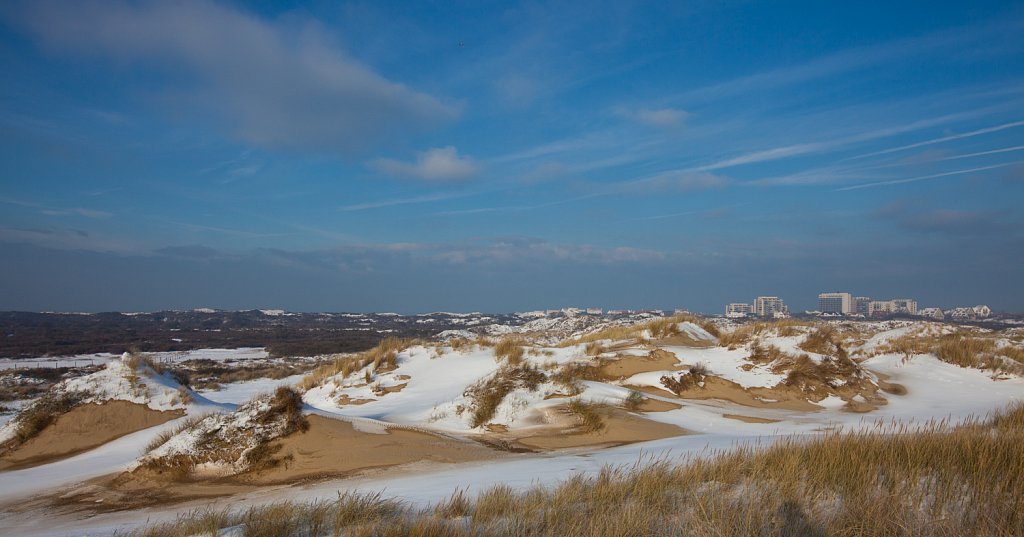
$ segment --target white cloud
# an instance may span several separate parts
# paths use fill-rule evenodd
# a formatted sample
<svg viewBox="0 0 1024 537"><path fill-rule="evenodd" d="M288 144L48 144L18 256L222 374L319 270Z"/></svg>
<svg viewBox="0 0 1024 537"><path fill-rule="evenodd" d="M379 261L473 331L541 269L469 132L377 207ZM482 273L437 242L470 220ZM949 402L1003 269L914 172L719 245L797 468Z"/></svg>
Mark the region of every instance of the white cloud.
<svg viewBox="0 0 1024 537"><path fill-rule="evenodd" d="M409 177L438 182L465 180L475 175L479 168L472 158L459 156L455 147L448 146L441 148L436 148L418 153L415 162L410 163L392 159L378 159L369 163L370 167L384 173L395 176Z"/></svg>
<svg viewBox="0 0 1024 537"><path fill-rule="evenodd" d="M13 17L51 52L70 55L90 55L116 61L120 67L134 66L167 74L168 90L196 113L218 119L230 134L261 147L350 154L411 128L423 128L457 116L457 108L383 77L340 50L317 23L291 17L280 20L265 19L229 6L207 2L53 2L42 0L28 4Z"/></svg>

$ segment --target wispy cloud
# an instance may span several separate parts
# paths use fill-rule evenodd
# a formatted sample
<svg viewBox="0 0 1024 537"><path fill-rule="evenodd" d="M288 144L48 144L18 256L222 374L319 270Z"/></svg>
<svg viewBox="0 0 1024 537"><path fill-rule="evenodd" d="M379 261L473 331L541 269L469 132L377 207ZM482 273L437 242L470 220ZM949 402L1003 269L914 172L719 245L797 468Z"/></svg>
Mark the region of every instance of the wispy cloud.
<svg viewBox="0 0 1024 537"><path fill-rule="evenodd" d="M835 152L863 142L872 141L973 117L988 112L987 108L944 115L920 120L905 124L868 131L826 141L795 144L751 152L732 158L693 168L698 171L709 171L743 165L783 159L798 156Z"/></svg>
<svg viewBox="0 0 1024 537"><path fill-rule="evenodd" d="M428 203L463 197L470 195L469 193L438 193L427 195L411 197L385 199L341 206L339 210L345 212L359 211L380 208L403 205Z"/></svg>
<svg viewBox="0 0 1024 537"><path fill-rule="evenodd" d="M882 155L893 153L910 149L952 141L991 133L1013 128L1024 126L1024 121L1017 121L980 129L960 134L941 137L915 143L850 157L844 160L852 160Z"/></svg>
<svg viewBox="0 0 1024 537"><path fill-rule="evenodd" d="M438 182L465 180L475 175L478 171L479 167L472 158L459 156L454 146L431 149L418 153L414 162L405 162L393 159L378 159L370 162L369 166L376 170L393 176L417 178L429 181Z"/></svg>
<svg viewBox="0 0 1024 537"><path fill-rule="evenodd" d="M10 198L0 197L0 203L34 209L38 210L40 214L51 216L78 216L93 219L107 219L113 217L112 213L104 211L78 207L68 208L56 207Z"/></svg>
<svg viewBox="0 0 1024 537"><path fill-rule="evenodd" d="M1014 152L1024 150L1024 145L1019 146L1015 146L973 153L949 156L939 159L944 161L951 160L998 154L1009 152Z"/></svg>
<svg viewBox="0 0 1024 537"><path fill-rule="evenodd" d="M1014 161L1016 162L1005 163L968 169L952 171L910 178L875 182L849 186L837 189L835 191L847 191L884 186L889 186L908 183L959 175L974 173L1001 168L1017 164L1024 163L1024 161Z"/></svg>

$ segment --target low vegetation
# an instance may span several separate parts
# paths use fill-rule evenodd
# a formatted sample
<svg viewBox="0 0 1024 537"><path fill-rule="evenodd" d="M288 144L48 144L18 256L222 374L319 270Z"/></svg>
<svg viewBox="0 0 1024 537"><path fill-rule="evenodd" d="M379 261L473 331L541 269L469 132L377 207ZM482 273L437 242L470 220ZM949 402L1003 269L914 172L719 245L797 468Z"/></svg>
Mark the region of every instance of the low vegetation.
<svg viewBox="0 0 1024 537"><path fill-rule="evenodd" d="M251 361L235 363L229 363L207 359L194 359L168 365L167 368L171 375L180 383L196 390L212 390L219 389L221 385L260 379L280 379L308 372L323 364L319 361L309 360L292 360L276 359L268 361Z"/></svg>
<svg viewBox="0 0 1024 537"><path fill-rule="evenodd" d="M505 360L510 366L517 366L522 363L524 355L523 341L518 338L511 337L507 337L500 340L495 346L494 350L497 361Z"/></svg>
<svg viewBox="0 0 1024 537"><path fill-rule="evenodd" d="M469 387L465 393L472 401L469 408L471 415L471 424L473 428L483 426L493 418L499 406L508 394L517 389L526 389L534 392L541 383L546 380L546 375L535 367L528 364L521 364L517 366L506 365L501 367L491 376Z"/></svg>
<svg viewBox="0 0 1024 537"><path fill-rule="evenodd" d="M567 411L576 418L582 431L588 433L601 431L606 427L601 413L603 405L585 402L578 398L573 398L567 405Z"/></svg>
<svg viewBox="0 0 1024 537"><path fill-rule="evenodd" d="M571 362L560 367L551 377L552 382L565 387L570 393L570 395L577 395L583 391L583 387L579 382L583 380L600 380L602 375L600 366L589 363Z"/></svg>
<svg viewBox="0 0 1024 537"><path fill-rule="evenodd" d="M231 468L232 473L258 470L275 466L283 461L274 457L279 447L274 441L294 433L308 430L309 422L302 412L303 405L301 395L291 387L277 387L273 394L258 396L229 414L214 414L187 421L171 436L162 435L148 446L149 454L141 460L141 469L175 480L187 480L199 464L221 465ZM177 435L189 435L183 445L161 450L170 439Z"/></svg>
<svg viewBox="0 0 1024 537"><path fill-rule="evenodd" d="M708 373L706 365L702 363L698 363L691 366L688 371L677 376L663 376L659 379L663 386L677 395L697 387L701 386Z"/></svg>
<svg viewBox="0 0 1024 537"><path fill-rule="evenodd" d="M386 338L375 347L367 351L358 354L341 356L326 364L316 368L303 378L299 385L301 390L305 391L322 385L331 378L339 375L344 378L372 364L374 371L392 369L397 366L397 354L403 350L413 345L416 341L399 338Z"/></svg>
<svg viewBox="0 0 1024 537"><path fill-rule="evenodd" d="M569 536L674 535L717 536L726 535L835 536L871 535L948 536L1024 535L1024 405L1018 404L985 421L977 420L955 427L939 422L917 427L897 425L855 432L827 432L810 440L784 437L767 446L743 446L676 465L665 460L625 467L608 467L593 477L574 475L553 488L537 486L521 491L500 484L469 499L461 490L433 507L417 508L376 495L340 494L336 501L309 504L283 503L234 512L213 510L190 513L173 522L139 529L134 535L153 537L177 535L215 535L229 526L237 536L275 535L476 536Z"/></svg>
<svg viewBox="0 0 1024 537"><path fill-rule="evenodd" d="M623 406L626 410L633 412L638 411L641 407L646 399L641 391L632 389L624 399Z"/></svg>
<svg viewBox="0 0 1024 537"><path fill-rule="evenodd" d="M1024 374L1024 348L1010 344L1000 345L993 335L960 331L936 336L925 334L910 334L889 340L876 351L880 353L891 353L900 354L908 361L917 355L934 354L939 360L959 366L1001 372Z"/></svg>
<svg viewBox="0 0 1024 537"><path fill-rule="evenodd" d="M574 345L598 342L605 340L617 341L649 338L656 339L663 339L685 335L679 328L679 323L690 322L699 326L713 336L718 337L719 331L717 327L709 321L695 316L682 314L669 317L658 318L642 323L631 325L614 325L584 335L580 337L567 340L559 344L564 347ZM697 344L704 343L693 339L692 343Z"/></svg>

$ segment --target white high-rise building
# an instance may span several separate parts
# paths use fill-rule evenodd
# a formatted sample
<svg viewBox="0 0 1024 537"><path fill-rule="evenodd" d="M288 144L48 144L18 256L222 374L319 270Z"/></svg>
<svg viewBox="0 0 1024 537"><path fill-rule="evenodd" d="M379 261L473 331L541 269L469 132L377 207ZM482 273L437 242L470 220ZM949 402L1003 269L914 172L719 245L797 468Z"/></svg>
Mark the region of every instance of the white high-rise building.
<svg viewBox="0 0 1024 537"><path fill-rule="evenodd" d="M772 317L777 318L784 317L788 317L789 313L789 309L781 298L773 296L760 296L755 299L753 306L754 314L763 317Z"/></svg>
<svg viewBox="0 0 1024 537"><path fill-rule="evenodd" d="M818 295L819 310L823 313L836 313L846 315L854 312L853 296L849 293L843 292L831 292L829 293L822 293Z"/></svg>
<svg viewBox="0 0 1024 537"><path fill-rule="evenodd" d="M726 305L725 312L725 316L729 318L741 318L752 314L753 310L752 305L745 303L731 303Z"/></svg>

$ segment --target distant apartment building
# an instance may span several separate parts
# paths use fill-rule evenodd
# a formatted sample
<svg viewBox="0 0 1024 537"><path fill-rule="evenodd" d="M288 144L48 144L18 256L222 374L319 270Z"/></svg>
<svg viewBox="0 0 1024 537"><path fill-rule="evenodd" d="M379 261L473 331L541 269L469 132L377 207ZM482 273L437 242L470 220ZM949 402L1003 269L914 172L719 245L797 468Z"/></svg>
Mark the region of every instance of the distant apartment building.
<svg viewBox="0 0 1024 537"><path fill-rule="evenodd" d="M752 314L753 312L753 308L750 304L744 303L731 303L726 305L725 312L725 316L728 318L742 318Z"/></svg>
<svg viewBox="0 0 1024 537"><path fill-rule="evenodd" d="M872 301L868 303L868 316L882 316L901 313L913 315L917 313L917 302L912 299L894 299L882 301Z"/></svg>
<svg viewBox="0 0 1024 537"><path fill-rule="evenodd" d="M585 312L589 315L602 315L603 313L603 309L601 308L587 308Z"/></svg>
<svg viewBox="0 0 1024 537"><path fill-rule="evenodd" d="M868 307L869 303L873 300L869 297L863 296L854 297L853 301L854 303L853 308L855 313L867 316L869 314Z"/></svg>
<svg viewBox="0 0 1024 537"><path fill-rule="evenodd" d="M690 313L688 309L683 309L677 308L673 310L673 315L686 315Z"/></svg>
<svg viewBox="0 0 1024 537"><path fill-rule="evenodd" d="M843 292L830 292L828 293L822 293L818 295L818 308L821 313L833 313L846 315L854 312L853 296L849 293Z"/></svg>
<svg viewBox="0 0 1024 537"><path fill-rule="evenodd" d="M763 317L780 318L789 317L789 310L782 299L774 296L760 296L755 299L753 306L753 314Z"/></svg>

